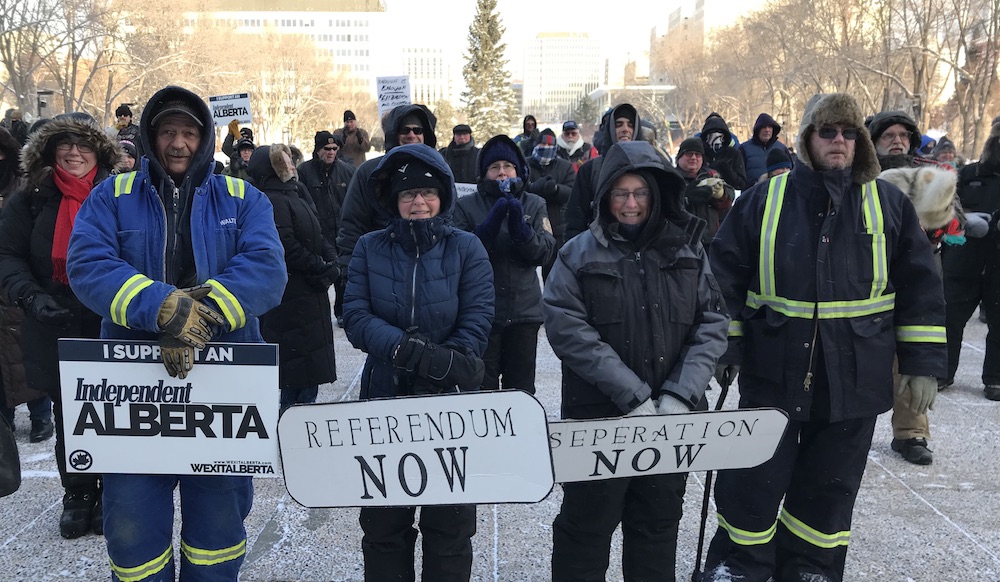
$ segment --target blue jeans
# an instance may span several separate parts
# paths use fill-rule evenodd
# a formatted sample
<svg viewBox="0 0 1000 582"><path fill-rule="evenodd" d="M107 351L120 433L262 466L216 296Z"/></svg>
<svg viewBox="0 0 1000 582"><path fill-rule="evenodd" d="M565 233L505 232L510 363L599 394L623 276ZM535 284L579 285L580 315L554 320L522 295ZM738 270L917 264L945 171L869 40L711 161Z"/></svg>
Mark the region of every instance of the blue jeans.
<svg viewBox="0 0 1000 582"><path fill-rule="evenodd" d="M290 388L284 388L280 390L279 410L279 414L284 412L288 408L294 404L315 403L318 395L318 385Z"/></svg>

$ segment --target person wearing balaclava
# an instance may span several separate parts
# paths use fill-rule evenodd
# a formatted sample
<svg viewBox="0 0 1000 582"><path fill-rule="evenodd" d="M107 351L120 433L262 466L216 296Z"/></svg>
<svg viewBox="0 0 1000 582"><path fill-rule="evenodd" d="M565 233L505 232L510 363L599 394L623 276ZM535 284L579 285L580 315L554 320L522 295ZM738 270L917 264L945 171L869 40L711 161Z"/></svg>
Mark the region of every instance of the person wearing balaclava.
<svg viewBox="0 0 1000 582"><path fill-rule="evenodd" d="M705 166L719 173L724 180L736 190L743 190L754 184L748 182L742 154L733 144L733 136L725 120L717 113L713 112L707 117L702 129L700 136L704 144L705 156Z"/></svg>
<svg viewBox="0 0 1000 582"><path fill-rule="evenodd" d="M597 179L601 171L602 157L598 156L586 162L580 167L576 177L571 195L566 207L563 239L567 241L587 229L593 217L593 204ZM635 141L642 138L641 121L637 109L629 103L623 103L612 108L604 116L599 130L594 139L595 147L607 149L616 143L627 141ZM664 165L669 164L663 159Z"/></svg>
<svg viewBox="0 0 1000 582"><path fill-rule="evenodd" d="M592 228L564 244L544 288L543 309L546 337L562 364L562 419L590 419L659 414L679 415L708 407L704 395L717 360L725 351L729 320L699 237L704 222L682 209L684 181L672 167L667 167L650 143L640 141L616 143L605 155L597 187L598 196ZM564 483L561 508L552 525L552 580L605 580L609 561L612 535L620 523L623 533L622 569L630 580L675 580L677 538L687 474L681 473Z"/></svg>
<svg viewBox="0 0 1000 582"><path fill-rule="evenodd" d="M535 269L547 263L552 255L555 243L544 199L528 191L525 182L528 172L527 162L519 149L507 135L498 135L486 142L479 155L479 180L476 193L459 198L454 218L456 227L475 233L488 251L494 274L496 296L495 313L486 353L483 358L486 368L483 389L518 389L534 395L537 337L541 322L541 294Z"/></svg>
<svg viewBox="0 0 1000 582"><path fill-rule="evenodd" d="M556 248L551 258L542 268L543 282L546 278L556 254L562 245L564 226L563 216L575 181L576 173L571 162L558 157L557 139L552 129L545 129L540 134L538 143L533 149L528 161L530 181L528 185L528 191L540 196L545 200L547 211L556 243Z"/></svg>

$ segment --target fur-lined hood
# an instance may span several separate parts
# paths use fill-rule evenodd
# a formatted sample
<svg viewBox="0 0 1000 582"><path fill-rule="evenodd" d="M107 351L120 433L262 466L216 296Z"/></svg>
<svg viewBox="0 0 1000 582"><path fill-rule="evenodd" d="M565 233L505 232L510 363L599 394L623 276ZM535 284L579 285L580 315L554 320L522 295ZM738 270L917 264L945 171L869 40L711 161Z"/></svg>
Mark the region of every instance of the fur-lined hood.
<svg viewBox="0 0 1000 582"><path fill-rule="evenodd" d="M282 183L286 183L295 177L296 171L291 161L291 151L288 145L282 144L274 144L269 146L260 146L255 149L247 165L247 170L254 184L261 188L268 178L275 178Z"/></svg>
<svg viewBox="0 0 1000 582"><path fill-rule="evenodd" d="M818 94L808 100L796 142L796 153L804 165L816 171L810 156L808 144L813 133L817 128L826 125L841 124L858 129L860 133L855 144L855 154L851 172L853 183L864 184L876 178L881 170L876 154L874 144L864 123L864 117L857 102L852 96L842 93Z"/></svg>
<svg viewBox="0 0 1000 582"><path fill-rule="evenodd" d="M110 138L90 116L82 114L64 114L56 117L29 137L21 155L21 169L31 185L37 185L43 181L51 174L54 163L56 140L63 134L75 134L94 146L97 157L97 167L108 172L114 169L124 153L118 143Z"/></svg>
<svg viewBox="0 0 1000 582"><path fill-rule="evenodd" d="M954 206L958 175L955 171L928 165L914 168L900 168L883 171L878 177L895 185L909 197L917 213L921 227L927 230L931 230L944 227L955 217Z"/></svg>

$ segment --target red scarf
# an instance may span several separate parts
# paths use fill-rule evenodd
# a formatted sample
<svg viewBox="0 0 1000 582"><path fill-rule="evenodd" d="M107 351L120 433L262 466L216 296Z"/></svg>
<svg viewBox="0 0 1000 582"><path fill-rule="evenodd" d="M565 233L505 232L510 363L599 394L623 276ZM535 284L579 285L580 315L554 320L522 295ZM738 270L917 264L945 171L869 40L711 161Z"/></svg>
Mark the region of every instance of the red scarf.
<svg viewBox="0 0 1000 582"><path fill-rule="evenodd" d="M55 164L53 177L56 186L62 195L56 220L52 248L53 280L69 286L66 268L68 246L76 215L92 189L97 170L96 164L84 178L78 178L70 174L59 166Z"/></svg>

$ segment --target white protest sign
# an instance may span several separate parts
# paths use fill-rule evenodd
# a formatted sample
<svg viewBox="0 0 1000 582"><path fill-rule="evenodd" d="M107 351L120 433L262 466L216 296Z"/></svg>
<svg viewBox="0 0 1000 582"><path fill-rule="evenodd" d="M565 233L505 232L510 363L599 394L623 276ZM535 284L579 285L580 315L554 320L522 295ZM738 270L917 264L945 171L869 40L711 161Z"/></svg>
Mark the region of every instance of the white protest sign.
<svg viewBox="0 0 1000 582"><path fill-rule="evenodd" d="M461 183L457 183L455 184L457 192L459 198L470 195L477 193L477 184Z"/></svg>
<svg viewBox="0 0 1000 582"><path fill-rule="evenodd" d="M408 105L412 103L409 76L404 75L400 76L395 76L377 77L376 81L378 105L378 114L380 119L387 112L400 105Z"/></svg>
<svg viewBox="0 0 1000 582"><path fill-rule="evenodd" d="M210 474L276 476L278 464L278 447L275 435L278 417L278 379L277 346L262 344L211 344L196 353L196 365L184 380L169 377L159 357L159 344L147 341L59 339L61 389L68 471L91 473L188 474Z"/></svg>
<svg viewBox="0 0 1000 582"><path fill-rule="evenodd" d="M738 410L669 415L639 416L580 421L570 420L549 423L550 441L557 482L571 482L672 473L754 467L770 459L773 455L788 423L787 415L778 409L744 409Z"/></svg>
<svg viewBox="0 0 1000 582"><path fill-rule="evenodd" d="M237 119L241 124L248 124L252 123L252 118L250 98L249 93L241 93L237 94L233 94L209 97L209 104L213 118L215 127L223 127L228 125L233 119Z"/></svg>
<svg viewBox="0 0 1000 582"><path fill-rule="evenodd" d="M283 414L277 427L286 489L297 502L308 507L402 506L454 504L538 502L546 497L554 485L545 411L531 395L516 390L493 392L466 393L355 402L292 406Z"/></svg>

